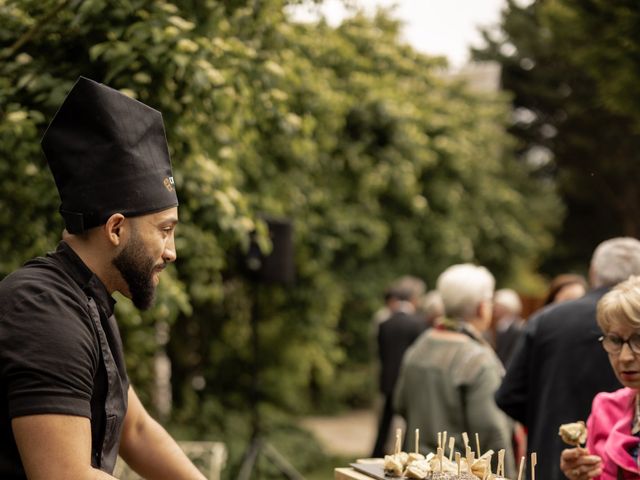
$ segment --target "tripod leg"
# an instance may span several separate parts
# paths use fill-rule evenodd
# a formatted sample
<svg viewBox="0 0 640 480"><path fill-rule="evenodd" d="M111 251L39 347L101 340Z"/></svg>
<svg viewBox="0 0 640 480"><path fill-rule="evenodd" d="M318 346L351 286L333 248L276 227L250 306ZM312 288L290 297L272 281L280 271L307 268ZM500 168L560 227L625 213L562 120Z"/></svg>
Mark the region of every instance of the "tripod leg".
<svg viewBox="0 0 640 480"><path fill-rule="evenodd" d="M245 453L239 474L236 480L250 480L250 476L257 461L258 454L260 453L261 447L261 442L258 438L254 438L250 445Z"/></svg>
<svg viewBox="0 0 640 480"><path fill-rule="evenodd" d="M290 480L304 480L304 478L273 446L266 442L264 442L262 446L264 450L264 453L267 457L279 470L282 473Z"/></svg>

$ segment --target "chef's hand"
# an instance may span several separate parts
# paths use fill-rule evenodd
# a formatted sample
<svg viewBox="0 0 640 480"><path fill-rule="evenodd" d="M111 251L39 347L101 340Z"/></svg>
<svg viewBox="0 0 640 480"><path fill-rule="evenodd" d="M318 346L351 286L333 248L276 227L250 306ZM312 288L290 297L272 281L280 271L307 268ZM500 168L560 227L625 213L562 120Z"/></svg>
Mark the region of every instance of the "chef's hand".
<svg viewBox="0 0 640 480"><path fill-rule="evenodd" d="M577 447L563 450L561 456L560 467L566 477L572 480L584 480L596 477L602 474L602 465L601 458L596 455L592 455L585 448Z"/></svg>

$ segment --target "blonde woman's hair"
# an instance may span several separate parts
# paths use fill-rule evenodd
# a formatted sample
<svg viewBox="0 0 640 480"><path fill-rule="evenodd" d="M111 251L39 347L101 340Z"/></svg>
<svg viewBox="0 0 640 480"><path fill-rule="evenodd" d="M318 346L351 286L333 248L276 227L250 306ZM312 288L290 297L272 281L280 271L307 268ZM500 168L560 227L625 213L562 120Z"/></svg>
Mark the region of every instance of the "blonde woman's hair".
<svg viewBox="0 0 640 480"><path fill-rule="evenodd" d="M597 306L597 320L600 327L606 333L613 322L625 322L633 328L640 328L640 276L632 276L628 279L620 283L602 297Z"/></svg>

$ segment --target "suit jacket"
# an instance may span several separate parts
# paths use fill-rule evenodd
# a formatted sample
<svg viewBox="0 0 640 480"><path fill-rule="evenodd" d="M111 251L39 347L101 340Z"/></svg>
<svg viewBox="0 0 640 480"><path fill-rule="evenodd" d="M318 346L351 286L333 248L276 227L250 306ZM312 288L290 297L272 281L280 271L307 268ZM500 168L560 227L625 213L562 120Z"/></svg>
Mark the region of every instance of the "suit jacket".
<svg viewBox="0 0 640 480"><path fill-rule="evenodd" d="M426 327L426 323L414 315L400 311L395 311L390 318L379 325L378 334L378 351L380 362L380 388L381 392L387 395L392 395L396 383L404 353Z"/></svg>
<svg viewBox="0 0 640 480"><path fill-rule="evenodd" d="M496 402L507 414L528 428L528 453L537 452L538 464L536 469L537 477L546 480L556 480L565 479L559 467L561 451L566 447L558 435L559 424L587 419L594 396L600 392L617 390L621 386L615 376L606 354L598 340L601 332L596 322L596 304L608 288L601 288L590 292L582 298L547 307L530 319L519 341L503 382L496 394Z"/></svg>

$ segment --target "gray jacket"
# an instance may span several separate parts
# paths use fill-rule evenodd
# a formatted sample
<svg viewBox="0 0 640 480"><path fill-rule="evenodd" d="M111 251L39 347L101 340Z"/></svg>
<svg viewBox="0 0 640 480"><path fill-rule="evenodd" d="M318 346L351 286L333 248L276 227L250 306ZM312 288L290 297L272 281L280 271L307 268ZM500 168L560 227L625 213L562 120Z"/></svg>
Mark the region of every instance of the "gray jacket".
<svg viewBox="0 0 640 480"><path fill-rule="evenodd" d="M414 450L414 433L416 428L420 429L420 453L436 452L437 444L437 433L446 431L456 438L455 449L465 454L461 433L467 432L471 440L478 433L483 453L491 448L496 454L492 463L495 472L497 453L500 449L506 449L505 462L505 476L513 478L515 471L512 446L512 425L510 419L495 405L494 394L500 384L503 373L502 365L489 345L464 334L455 334L443 337L436 331L429 330L419 337L406 353L404 357L394 395L395 410L404 417L407 423L406 448L410 451ZM475 441L471 441L471 447L475 452Z"/></svg>

